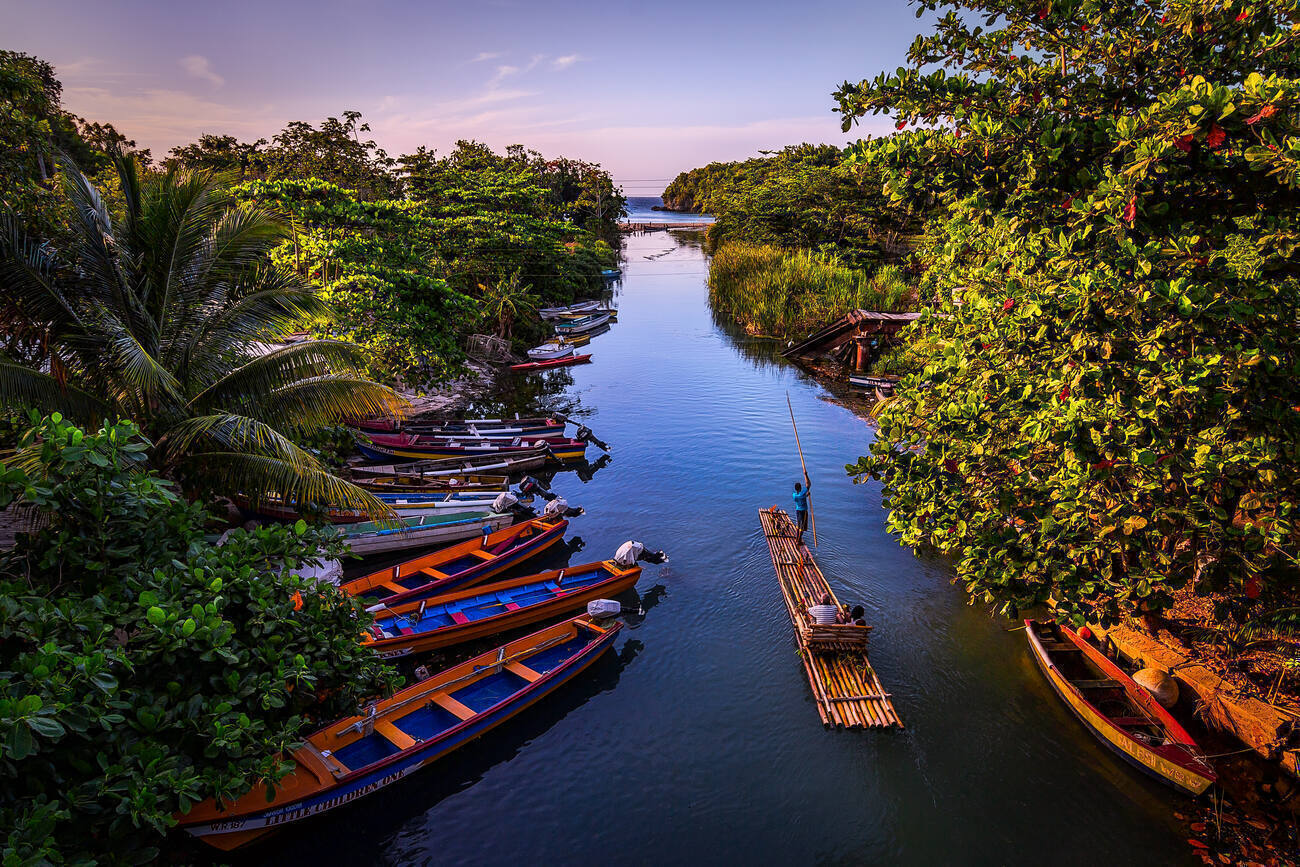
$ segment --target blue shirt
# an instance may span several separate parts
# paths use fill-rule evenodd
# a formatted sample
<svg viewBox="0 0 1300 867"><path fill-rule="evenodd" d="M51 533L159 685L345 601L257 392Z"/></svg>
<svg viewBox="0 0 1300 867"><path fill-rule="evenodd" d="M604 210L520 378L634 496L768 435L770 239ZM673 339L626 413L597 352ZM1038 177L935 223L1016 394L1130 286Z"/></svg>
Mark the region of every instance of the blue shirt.
<svg viewBox="0 0 1300 867"><path fill-rule="evenodd" d="M809 493L807 489L793 492L792 497L795 504L796 511L808 511L808 499Z"/></svg>

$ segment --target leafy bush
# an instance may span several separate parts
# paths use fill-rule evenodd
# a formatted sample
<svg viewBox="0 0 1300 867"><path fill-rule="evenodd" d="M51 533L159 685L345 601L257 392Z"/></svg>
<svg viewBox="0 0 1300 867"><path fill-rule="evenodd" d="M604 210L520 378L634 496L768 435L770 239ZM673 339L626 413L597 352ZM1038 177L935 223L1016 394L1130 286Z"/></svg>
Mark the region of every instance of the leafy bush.
<svg viewBox="0 0 1300 867"><path fill-rule="evenodd" d="M871 456L850 469L883 478L892 528L909 545L930 545L954 558L960 578L974 597L1008 614L1046 601L1075 621L1160 613L1184 589L1215 595L1218 617L1238 619L1295 605L1300 550L1295 521L1300 480L1299 226L1294 203L1300 180L1300 82L1292 77L1300 59L1292 34L1293 4L1234 4L944 3L926 1L922 9L952 9L909 50L910 66L838 92L846 127L867 113L892 113L903 134L861 142L855 156L883 173L887 194L901 204L937 200L946 208L924 252L926 295L942 299L913 332L931 347L924 366L880 413L881 432Z"/></svg>
<svg viewBox="0 0 1300 867"><path fill-rule="evenodd" d="M275 781L287 768L278 758L318 722L354 711L360 700L390 685L391 672L356 641L369 616L333 588L310 585L291 571L304 563L340 553L334 537L301 525L233 531L220 546L205 537L205 509L180 499L168 484L142 468L147 445L128 421L89 435L53 417L42 424L39 460L32 475L0 466L0 506L20 498L40 509L46 524L0 558L0 819L5 835L4 864L84 862L137 863L153 857L175 814L210 796L234 798L261 780Z"/></svg>

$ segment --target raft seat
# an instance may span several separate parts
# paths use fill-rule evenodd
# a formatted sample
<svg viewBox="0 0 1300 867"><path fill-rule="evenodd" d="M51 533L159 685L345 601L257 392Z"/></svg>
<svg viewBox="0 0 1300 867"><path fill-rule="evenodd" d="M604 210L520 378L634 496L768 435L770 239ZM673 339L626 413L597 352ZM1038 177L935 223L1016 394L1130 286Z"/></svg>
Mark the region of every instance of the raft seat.
<svg viewBox="0 0 1300 867"><path fill-rule="evenodd" d="M474 549L471 553L472 556L478 557L484 560L490 560L495 559L495 555L481 549Z"/></svg>

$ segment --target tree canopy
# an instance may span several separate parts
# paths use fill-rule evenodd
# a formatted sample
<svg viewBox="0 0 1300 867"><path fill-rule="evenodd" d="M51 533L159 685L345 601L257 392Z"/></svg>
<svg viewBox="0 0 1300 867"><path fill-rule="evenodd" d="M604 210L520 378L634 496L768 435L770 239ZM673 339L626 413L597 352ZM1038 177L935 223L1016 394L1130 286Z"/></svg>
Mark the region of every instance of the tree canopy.
<svg viewBox="0 0 1300 867"><path fill-rule="evenodd" d="M977 3L925 1L917 13L944 11L931 33L919 37L909 50L909 66L838 90L845 128L867 113L894 116L899 133L858 144L853 160L883 174L885 193L898 204L934 203L940 206L920 255L927 292L941 300L912 335L933 350L883 411L873 455L852 468L884 479L891 528L909 545L929 545L952 556L971 594L1009 613L1049 600L1075 621L1162 611L1178 592L1214 593L1220 615L1246 619L1286 608L1297 579L1296 497L1300 487L1300 415L1296 198L1300 85L1294 3L1107 4L1088 0Z"/></svg>

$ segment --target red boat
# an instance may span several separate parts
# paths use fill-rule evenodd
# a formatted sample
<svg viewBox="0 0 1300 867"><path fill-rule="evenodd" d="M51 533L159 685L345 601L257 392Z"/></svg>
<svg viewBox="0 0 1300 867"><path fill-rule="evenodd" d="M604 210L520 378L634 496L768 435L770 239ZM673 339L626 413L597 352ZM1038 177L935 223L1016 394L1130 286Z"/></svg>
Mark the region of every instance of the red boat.
<svg viewBox="0 0 1300 867"><path fill-rule="evenodd" d="M529 372L557 367L591 362L591 353L581 355L575 355L543 361L535 361L512 365L511 370L519 372Z"/></svg>

